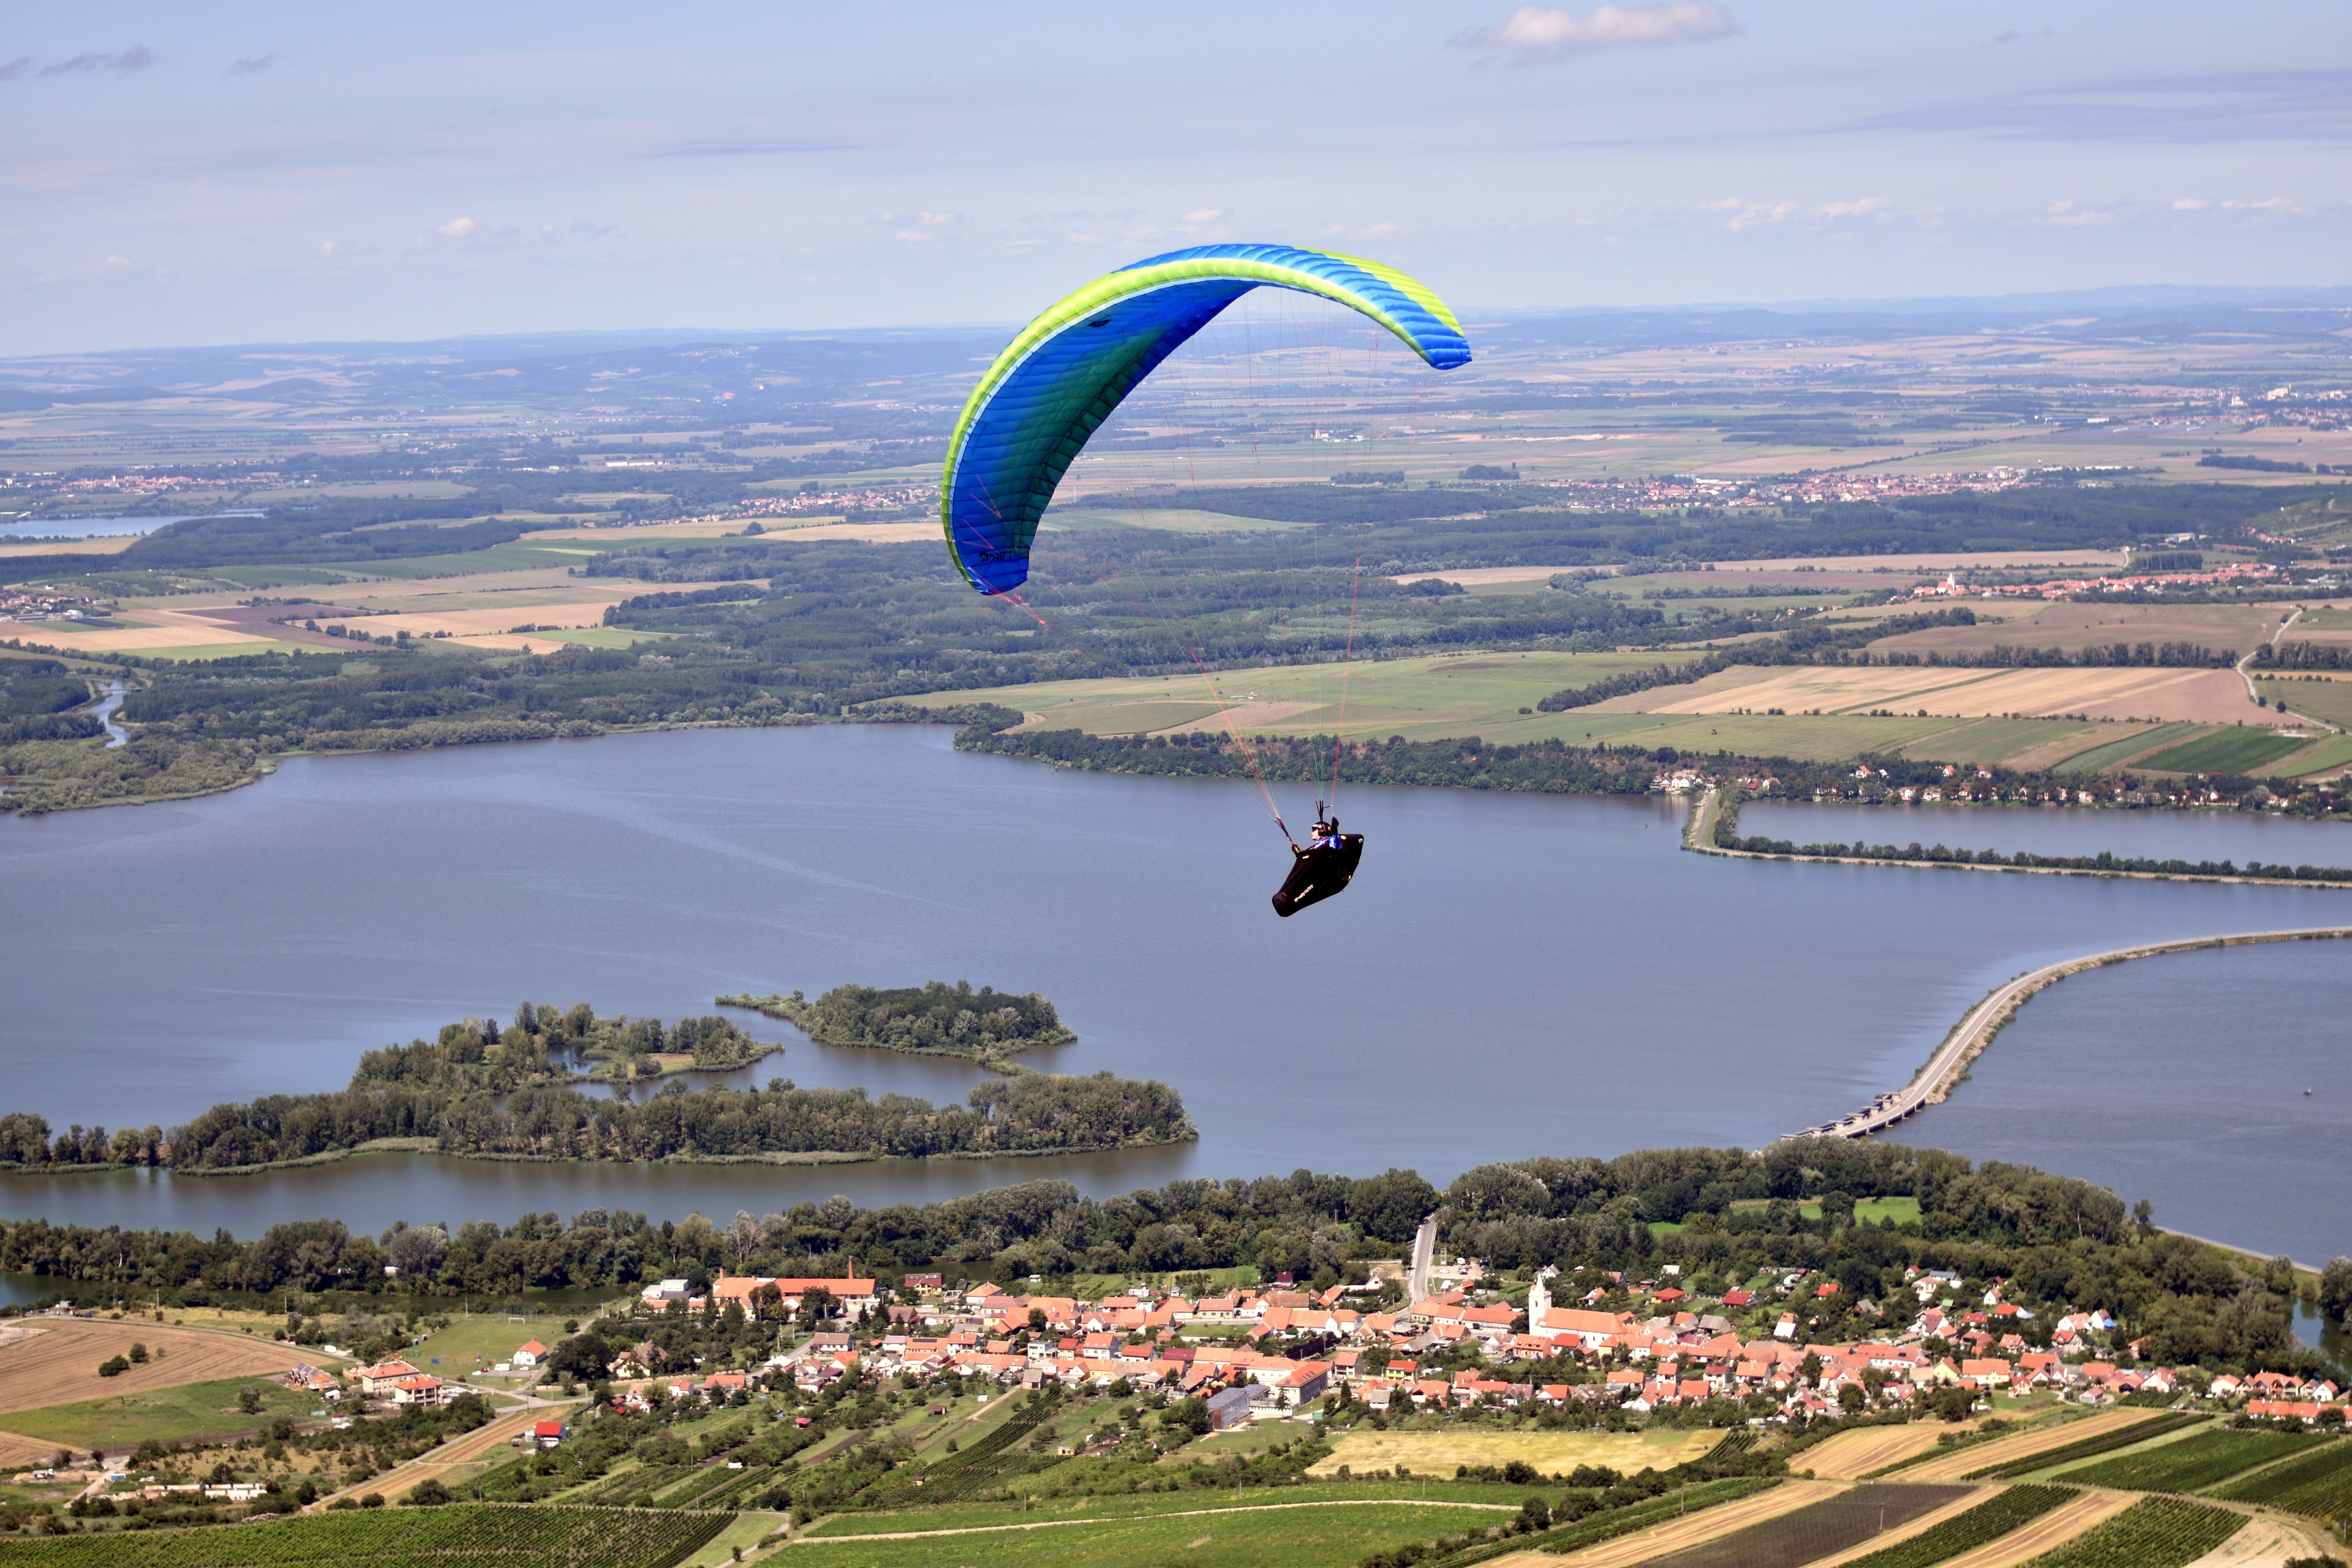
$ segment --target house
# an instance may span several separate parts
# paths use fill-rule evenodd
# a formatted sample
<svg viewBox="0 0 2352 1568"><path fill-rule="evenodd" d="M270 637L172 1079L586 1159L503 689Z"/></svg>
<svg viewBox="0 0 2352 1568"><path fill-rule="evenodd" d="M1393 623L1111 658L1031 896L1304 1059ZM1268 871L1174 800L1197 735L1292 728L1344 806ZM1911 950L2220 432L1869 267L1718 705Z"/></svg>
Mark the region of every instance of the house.
<svg viewBox="0 0 2352 1568"><path fill-rule="evenodd" d="M536 1368L548 1353L548 1347L534 1339L527 1342L511 1353L510 1363L520 1369Z"/></svg>
<svg viewBox="0 0 2352 1568"><path fill-rule="evenodd" d="M403 1360L396 1358L356 1370L352 1375L358 1382L362 1394L371 1397L390 1395L399 1380L419 1376L420 1369Z"/></svg>
<svg viewBox="0 0 2352 1568"><path fill-rule="evenodd" d="M433 1406L446 1403L447 1397L446 1385L436 1377L422 1373L394 1380L387 1390L394 1405Z"/></svg>
<svg viewBox="0 0 2352 1568"><path fill-rule="evenodd" d="M2008 1387L2011 1380L2013 1369L2009 1362L1996 1358L1969 1358L1962 1361L1959 1370L1961 1378L1982 1388Z"/></svg>
<svg viewBox="0 0 2352 1568"><path fill-rule="evenodd" d="M542 1448L553 1448L568 1436L568 1429L561 1420L549 1419L537 1422L532 1427L530 1435L533 1441Z"/></svg>

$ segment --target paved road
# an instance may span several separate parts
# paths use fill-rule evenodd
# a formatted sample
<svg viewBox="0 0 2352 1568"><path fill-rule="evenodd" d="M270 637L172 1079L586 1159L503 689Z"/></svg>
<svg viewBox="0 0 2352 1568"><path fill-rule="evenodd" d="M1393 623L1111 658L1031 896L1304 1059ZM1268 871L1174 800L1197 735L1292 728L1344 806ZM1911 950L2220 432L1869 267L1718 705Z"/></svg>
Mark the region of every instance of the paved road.
<svg viewBox="0 0 2352 1568"><path fill-rule="evenodd" d="M1416 1235L1408 1280L1407 1303L1426 1300L1429 1294L1430 1273L1437 1234L1438 1215L1433 1214L1425 1217Z"/></svg>

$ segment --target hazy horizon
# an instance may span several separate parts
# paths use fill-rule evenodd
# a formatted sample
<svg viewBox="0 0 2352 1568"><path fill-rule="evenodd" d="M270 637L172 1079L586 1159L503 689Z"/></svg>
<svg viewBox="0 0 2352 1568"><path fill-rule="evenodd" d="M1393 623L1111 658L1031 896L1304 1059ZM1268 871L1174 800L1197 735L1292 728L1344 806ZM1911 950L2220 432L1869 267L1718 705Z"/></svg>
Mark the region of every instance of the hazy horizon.
<svg viewBox="0 0 2352 1568"><path fill-rule="evenodd" d="M394 342L559 331L640 329L652 321L787 321L791 331L1015 321L1102 270L1192 242L1258 238L1373 253L1487 310L1690 308L1682 301L1980 299L2114 287L2337 289L2352 279L2342 153L2352 133L2352 31L2320 0L2242 12L2092 1L1936 13L1777 0L1555 8L1483 0L1322 13L1205 7L1177 16L1034 5L1006 13L892 5L842 12L716 5L656 19L616 6L460 9L441 0L389 14L250 5L195 13L150 3L22 15L0 46L0 122L9 140L1 355L230 342Z"/></svg>

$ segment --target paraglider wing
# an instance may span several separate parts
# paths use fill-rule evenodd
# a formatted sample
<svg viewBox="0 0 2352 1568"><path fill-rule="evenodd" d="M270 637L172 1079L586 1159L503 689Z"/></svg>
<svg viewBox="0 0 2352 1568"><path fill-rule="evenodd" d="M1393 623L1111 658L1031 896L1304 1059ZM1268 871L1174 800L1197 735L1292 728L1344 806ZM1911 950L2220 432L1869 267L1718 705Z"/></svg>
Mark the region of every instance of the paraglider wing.
<svg viewBox="0 0 2352 1568"><path fill-rule="evenodd" d="M1360 834L1343 834L1337 847L1310 847L1297 853L1290 874L1272 900L1276 912L1285 919L1308 906L1338 894L1349 885L1360 859L1364 839Z"/></svg>
<svg viewBox="0 0 2352 1568"><path fill-rule="evenodd" d="M982 594L1003 594L1026 581L1030 549L1040 518L1063 476L1092 434L1145 376L1234 300L1258 286L1272 286L1318 295L1362 312L1403 341L1434 369L1452 369L1471 360L1457 320L1429 289L1391 268L1357 258L1276 245L1213 245L1176 251L1113 272L1070 295L1030 323L995 360L971 396L950 436L941 487L941 519L951 554L965 579Z"/></svg>

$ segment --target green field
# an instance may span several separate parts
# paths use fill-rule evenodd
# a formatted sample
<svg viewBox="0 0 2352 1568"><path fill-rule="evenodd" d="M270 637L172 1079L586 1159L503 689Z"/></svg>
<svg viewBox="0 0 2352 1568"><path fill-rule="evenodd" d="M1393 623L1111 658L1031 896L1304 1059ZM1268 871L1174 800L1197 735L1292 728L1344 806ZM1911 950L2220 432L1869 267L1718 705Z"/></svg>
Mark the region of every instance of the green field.
<svg viewBox="0 0 2352 1568"><path fill-rule="evenodd" d="M469 552L373 561L322 563L312 570L364 577L404 579L469 575L493 572L581 564L607 547L582 542L534 544L520 540Z"/></svg>
<svg viewBox="0 0 2352 1568"><path fill-rule="evenodd" d="M995 1527L1064 1520L1107 1521L1263 1506L1271 1494L1256 1488L1244 1494L1247 1501L1236 1502L1232 1494L1189 1489L1178 1491L1124 1495L1049 1497L1027 1505L1018 1501L967 1503L910 1510L847 1513L826 1519L805 1533L813 1538ZM1490 1507L1498 1520L1520 1509L1528 1490L1498 1483L1412 1480L1363 1480L1284 1488L1277 1497L1284 1503L1397 1501L1469 1503ZM1195 1442L1180 1452L1187 1458L1202 1452L1203 1444Z"/></svg>
<svg viewBox="0 0 2352 1568"><path fill-rule="evenodd" d="M122 1449L145 1441L165 1441L254 1430L279 1415L303 1416L315 1405L312 1398L264 1377L229 1379L107 1397L0 1415L5 1429L24 1436L79 1448ZM249 1387L261 1393L262 1413L249 1415L238 1409L238 1395Z"/></svg>
<svg viewBox="0 0 2352 1568"><path fill-rule="evenodd" d="M2218 1489L2215 1496L2233 1500L2260 1503L2330 1521L2352 1510L2352 1443L2337 1440L2316 1452L2298 1458Z"/></svg>
<svg viewBox="0 0 2352 1568"><path fill-rule="evenodd" d="M1919 1201L1913 1195L1859 1200L1853 1208L1856 1224L1876 1224L1889 1219L1898 1225L1916 1222L1922 1216ZM1730 1206L1736 1211L1766 1208L1773 1199L1740 1199L1733 1201ZM1820 1219L1823 1212L1819 1201L1808 1200L1799 1204L1800 1214L1806 1219Z"/></svg>
<svg viewBox="0 0 2352 1568"><path fill-rule="evenodd" d="M1698 656L1687 649L1629 654L1503 653L1420 658L1222 671L1210 682L1196 675L1037 682L955 694L958 701L988 701L1037 715L1040 728L1078 728L1098 734L1129 734L1189 724L1222 731L1227 720L1243 734L1329 734L1339 730L1344 686L1348 735L1428 740L1477 736L1496 745L1559 739L1578 746L1596 742L1825 760L1881 752L1924 759L1991 762L2080 735L2086 746L2105 739L2113 728L2061 721L1875 718L1864 715L1664 714L1534 710L1553 691Z"/></svg>
<svg viewBox="0 0 2352 1568"><path fill-rule="evenodd" d="M433 1332L421 1343L403 1352L404 1360L443 1378L469 1375L478 1366L484 1370L508 1358L516 1348L532 1338L551 1346L562 1337L564 1317L534 1316L510 1321L505 1314L458 1314L448 1328ZM584 1321L589 1313L578 1310L571 1315Z"/></svg>
<svg viewBox="0 0 2352 1568"><path fill-rule="evenodd" d="M2003 1489L1983 1503L1931 1527L1904 1542L1858 1558L1849 1559L1844 1568L1928 1568L1969 1552L2051 1511L2080 1495L2071 1489L2043 1486L2021 1486Z"/></svg>
<svg viewBox="0 0 2352 1568"><path fill-rule="evenodd" d="M455 1505L436 1509L310 1514L248 1527L93 1534L63 1539L0 1542L0 1568L305 1568L326 1563L343 1568L409 1568L428 1563L436 1568L674 1568L735 1521L726 1514Z"/></svg>
<svg viewBox="0 0 2352 1568"><path fill-rule="evenodd" d="M948 1563L971 1568L1097 1568L1178 1562L1205 1568L1254 1568L1276 1561L1290 1568L1349 1568L1371 1552L1445 1533L1476 1531L1510 1516L1501 1511L1400 1501L1370 1501L1361 1503L1258 1505L1027 1529L1003 1526L964 1533L891 1540L829 1536L808 1539L787 1549L785 1560L803 1568L936 1568Z"/></svg>
<svg viewBox="0 0 2352 1568"><path fill-rule="evenodd" d="M2206 731L2210 726L2182 722L2171 722L2159 725L2136 726L2122 739L2107 742L2072 755L2051 771L2063 774L2095 773L2152 751L2181 743Z"/></svg>
<svg viewBox="0 0 2352 1568"><path fill-rule="evenodd" d="M1967 1479L2014 1479L2034 1472L2074 1464L2120 1449L2134 1447L2205 1422L2201 1415L2185 1412L2168 1414L2076 1440L2070 1444L1969 1472Z"/></svg>
<svg viewBox="0 0 2352 1568"><path fill-rule="evenodd" d="M2263 1431L2210 1430L2063 1472L2059 1479L2080 1484L2138 1490L2188 1492L2210 1486L2259 1465L2283 1458L2324 1439L2305 1435Z"/></svg>
<svg viewBox="0 0 2352 1568"><path fill-rule="evenodd" d="M2268 728L2256 726L2231 726L2141 758L2137 765L2152 770L2179 772L2251 774L2313 743L2309 738L2282 738Z"/></svg>

